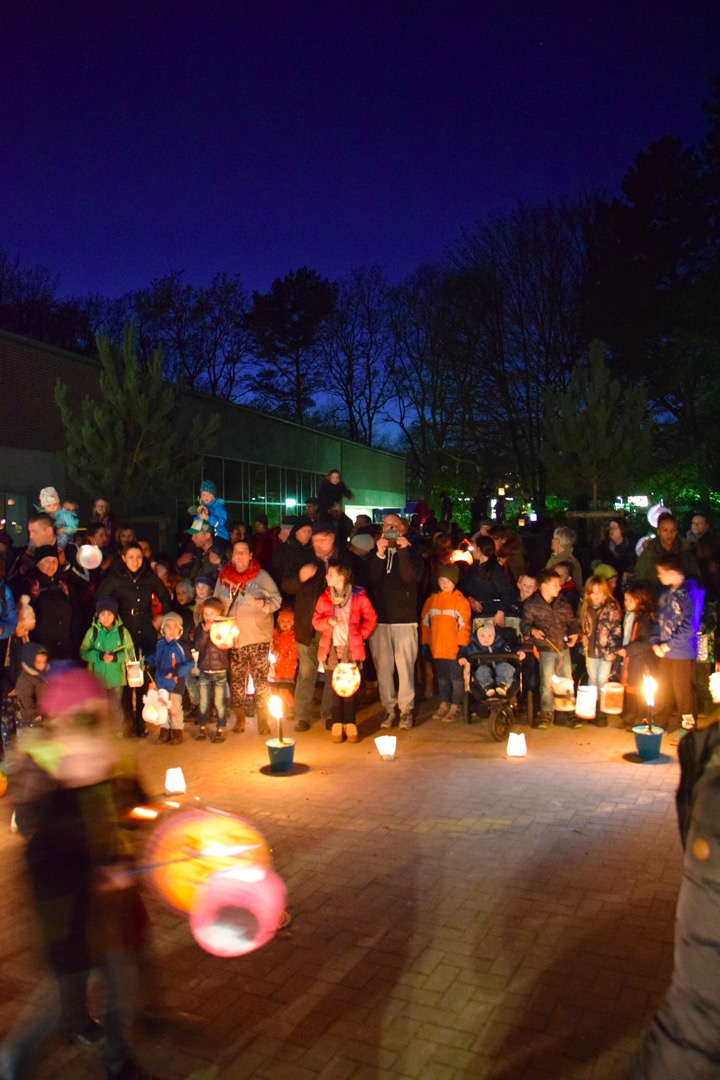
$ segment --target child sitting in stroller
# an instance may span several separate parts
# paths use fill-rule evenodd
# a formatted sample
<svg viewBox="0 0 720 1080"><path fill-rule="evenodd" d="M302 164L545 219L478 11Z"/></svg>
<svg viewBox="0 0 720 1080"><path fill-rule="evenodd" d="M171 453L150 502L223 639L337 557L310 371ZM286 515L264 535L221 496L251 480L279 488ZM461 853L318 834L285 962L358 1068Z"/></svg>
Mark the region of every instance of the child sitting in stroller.
<svg viewBox="0 0 720 1080"><path fill-rule="evenodd" d="M488 699L495 697L506 697L517 677L516 665L498 658L504 654L510 654L522 660L525 654L516 650L514 646L492 620L484 620L479 623L468 645L461 648L458 663L462 666L468 665L475 669L472 684L473 695L477 700ZM475 684L481 689L479 693Z"/></svg>

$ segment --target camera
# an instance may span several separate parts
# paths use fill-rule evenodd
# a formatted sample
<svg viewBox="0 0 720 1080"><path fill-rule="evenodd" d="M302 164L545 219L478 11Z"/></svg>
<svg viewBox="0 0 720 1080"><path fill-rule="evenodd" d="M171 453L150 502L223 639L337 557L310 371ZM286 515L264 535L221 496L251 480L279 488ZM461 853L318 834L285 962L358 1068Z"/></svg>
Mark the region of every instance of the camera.
<svg viewBox="0 0 720 1080"><path fill-rule="evenodd" d="M383 533L383 537L388 541L388 547L397 547L397 540L400 535L399 531L395 529L389 529Z"/></svg>

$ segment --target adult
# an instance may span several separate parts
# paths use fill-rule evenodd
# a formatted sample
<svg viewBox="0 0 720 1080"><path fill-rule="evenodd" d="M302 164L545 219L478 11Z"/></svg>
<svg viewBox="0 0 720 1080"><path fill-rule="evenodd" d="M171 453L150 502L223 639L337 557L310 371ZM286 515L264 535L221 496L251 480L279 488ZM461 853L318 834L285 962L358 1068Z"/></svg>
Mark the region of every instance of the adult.
<svg viewBox="0 0 720 1080"><path fill-rule="evenodd" d="M559 562L569 562L572 567L572 576L579 593L583 590L583 578L581 566L574 553L574 547L577 538L575 531L567 526L559 526L554 530L551 542L551 554L546 563L546 568L554 569Z"/></svg>
<svg viewBox="0 0 720 1080"><path fill-rule="evenodd" d="M117 601L119 615L133 642L136 657L149 656L155 652L158 638L155 622L155 608L162 616L170 610L171 598L168 590L146 561L139 546L132 541L114 561L107 576L97 589L96 598L111 596ZM123 707L127 723L138 737L145 736L145 726L142 717L143 695L147 690L147 674L142 687L134 688L126 685L123 691Z"/></svg>
<svg viewBox="0 0 720 1080"><path fill-rule="evenodd" d="M41 545L34 549L34 568L27 576L24 582L23 592L28 595L35 614L35 626L30 635L31 641L44 645L51 660L76 660L82 636L81 614L73 584L69 577L60 572L58 550L55 545Z"/></svg>
<svg viewBox="0 0 720 1080"><path fill-rule="evenodd" d="M492 526L490 534L494 540L498 561L506 570L513 582L517 581L520 575L524 573L526 568L526 557L522 541L519 535L500 523Z"/></svg>
<svg viewBox="0 0 720 1080"><path fill-rule="evenodd" d="M308 731L312 720L311 711L318 669L318 651L321 635L313 626L313 618L317 601L326 588L326 575L329 561L337 556L336 536L328 521L317 520L312 526L310 551L303 555L304 561L299 565L295 564L287 568L282 583L283 593L294 598L295 621L294 625L298 659L298 668L295 692L295 730ZM331 700L329 690L323 694L321 713L329 721L331 714Z"/></svg>
<svg viewBox="0 0 720 1080"><path fill-rule="evenodd" d="M5 580L6 574L6 561L4 552L0 549L0 695L4 692L2 674L5 664L5 659L9 644L13 637L17 626L17 614L15 602L11 589Z"/></svg>
<svg viewBox="0 0 720 1080"><path fill-rule="evenodd" d="M327 515L334 503L339 502L342 514L342 500L353 498L353 492L344 484L339 469L331 469L320 483L318 490L318 512L319 516Z"/></svg>
<svg viewBox="0 0 720 1080"><path fill-rule="evenodd" d="M637 560L633 575L634 580L648 580L659 589L659 578L657 567L661 559L668 555L676 555L681 561L684 576L698 581L702 578L696 558L687 542L679 537L676 523L672 513L662 513L659 518L656 529L657 535L646 546Z"/></svg>
<svg viewBox="0 0 720 1080"><path fill-rule="evenodd" d="M276 533L269 529L269 522L266 514L258 512L253 519L252 551L254 560L258 563L263 570L270 571L271 567L273 550L277 543Z"/></svg>
<svg viewBox="0 0 720 1080"><path fill-rule="evenodd" d="M351 520L343 511L342 502L336 501L330 507L326 516L333 526L335 531L339 549L345 553L353 528L353 524Z"/></svg>
<svg viewBox="0 0 720 1080"><path fill-rule="evenodd" d="M602 539L596 548L593 557L593 573L597 564L609 565L615 569L617 574L617 581L615 591L616 598L620 598L624 587L632 573L636 561L635 542L628 523L624 518L612 518L609 523Z"/></svg>
<svg viewBox="0 0 720 1080"><path fill-rule="evenodd" d="M176 566L182 575L193 581L199 576L211 577L214 583L224 560L222 555L215 545L215 533L213 527L207 523L203 523L199 530L186 530L191 536L192 551L183 553L176 561Z"/></svg>
<svg viewBox="0 0 720 1080"><path fill-rule="evenodd" d="M453 544L445 529L438 529L432 536L431 547L422 556L425 561L426 568L425 577L429 593L435 592L438 587L438 575L441 568L452 562Z"/></svg>
<svg viewBox="0 0 720 1080"><path fill-rule="evenodd" d="M495 545L493 539L485 535L479 535L472 549L473 563L460 581L459 589L468 600L473 614L487 618L491 618L496 625L503 626L516 601L512 582L497 560Z"/></svg>
<svg viewBox="0 0 720 1080"><path fill-rule="evenodd" d="M294 576L302 565L306 563L311 552L312 523L307 516L303 515L292 518L284 518L283 522L292 521L287 537L282 541L283 532L287 529L284 523L281 529L281 543L277 544L273 551L271 563L271 574L282 591L282 583L286 575ZM294 598L290 598L291 605Z"/></svg>
<svg viewBox="0 0 720 1080"><path fill-rule="evenodd" d="M274 613L281 605L281 595L271 575L263 569L253 555L248 541L239 541L233 546L231 560L220 572L214 594L222 600L226 615L235 619L238 634L228 656L228 672L231 701L235 714L234 732L239 733L245 730L245 701L248 673L253 681L259 735L270 734L268 707L270 692L268 684L269 650L274 628Z"/></svg>
<svg viewBox="0 0 720 1080"><path fill-rule="evenodd" d="M686 535L686 540L697 560L701 575L701 579L706 591L714 597L720 596L720 558L718 538L712 533L709 520L705 514L698 512L692 516L690 527Z"/></svg>
<svg viewBox="0 0 720 1080"><path fill-rule="evenodd" d="M137 538L134 528L126 523L120 523L116 529L115 533L114 542L115 550L122 553L128 545L137 543Z"/></svg>
<svg viewBox="0 0 720 1080"><path fill-rule="evenodd" d="M378 616L378 625L369 642L377 673L379 695L386 714L380 725L388 729L396 723L395 708L399 708L401 729L412 729L415 700L414 670L418 652L418 633L420 586L423 576L423 561L413 550L406 534L406 523L395 513L384 516L381 537L377 540L375 555L368 568L367 581L371 602ZM397 689L394 681L397 670Z"/></svg>

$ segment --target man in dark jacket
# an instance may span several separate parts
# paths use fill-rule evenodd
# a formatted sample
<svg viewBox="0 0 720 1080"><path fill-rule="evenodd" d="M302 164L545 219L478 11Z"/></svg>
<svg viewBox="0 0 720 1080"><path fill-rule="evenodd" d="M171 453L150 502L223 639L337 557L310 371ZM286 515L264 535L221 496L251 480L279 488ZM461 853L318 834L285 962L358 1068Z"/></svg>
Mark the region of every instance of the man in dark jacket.
<svg viewBox="0 0 720 1080"><path fill-rule="evenodd" d="M371 601L378 615L378 624L369 642L377 673L380 698L386 714L380 727L389 728L396 723L395 710L397 705L400 713L400 729L412 728L415 699L414 670L418 652L418 588L423 575L423 560L414 552L406 535L406 523L397 514L387 514L383 520L382 536L377 540L375 555L371 557L367 571L367 586ZM398 677L397 691L395 687L395 669Z"/></svg>
<svg viewBox="0 0 720 1080"><path fill-rule="evenodd" d="M570 650L576 642L579 634L579 625L567 600L561 596L561 580L555 570L546 568L538 574L538 589L523 605L521 626L523 637L530 639L538 651L540 671L540 701L541 709L536 722L536 728L544 729L553 722L553 677L572 678ZM576 726L574 720L570 726ZM582 726L578 720L577 726Z"/></svg>
<svg viewBox="0 0 720 1080"><path fill-rule="evenodd" d="M279 536L280 542L273 548L270 571L279 588L284 592L282 585L284 577L294 577L312 554L311 542L312 530L312 523L308 516L303 515L292 518L288 517L283 519ZM283 536L288 521L293 521L287 531L287 535Z"/></svg>
<svg viewBox="0 0 720 1080"><path fill-rule="evenodd" d="M312 525L311 549L299 567L290 566L283 578L281 587L284 594L294 597L295 622L294 626L298 657L298 670L295 691L295 731L305 731L309 729L312 717L311 712L318 667L318 649L321 635L313 627L312 620L317 600L326 587L326 572L329 559L337 557L336 540L332 526L329 522L319 520ZM329 700L324 695L321 715L330 716Z"/></svg>

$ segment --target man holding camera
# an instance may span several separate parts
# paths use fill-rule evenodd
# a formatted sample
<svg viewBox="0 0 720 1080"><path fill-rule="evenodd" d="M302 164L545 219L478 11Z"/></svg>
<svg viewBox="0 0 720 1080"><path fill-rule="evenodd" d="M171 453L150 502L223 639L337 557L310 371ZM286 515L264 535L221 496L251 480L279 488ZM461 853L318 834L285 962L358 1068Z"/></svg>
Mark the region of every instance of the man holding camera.
<svg viewBox="0 0 720 1080"><path fill-rule="evenodd" d="M399 708L401 729L412 728L415 696L414 671L418 650L418 612L419 586L423 573L423 560L414 552L406 536L407 526L397 514L387 514L383 520L382 536L377 540L375 556L370 559L367 574L367 589L378 616L378 624L369 641L377 673L379 694L386 713L380 727L391 728L396 722L395 708ZM395 687L395 669L399 677L397 691Z"/></svg>

